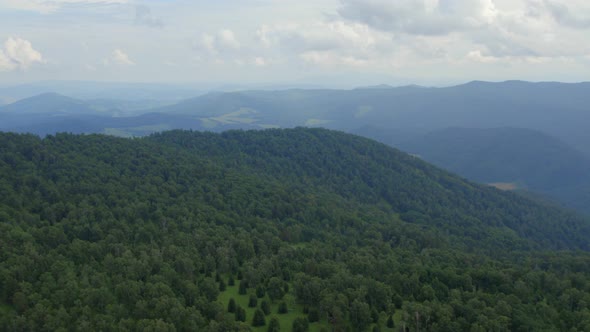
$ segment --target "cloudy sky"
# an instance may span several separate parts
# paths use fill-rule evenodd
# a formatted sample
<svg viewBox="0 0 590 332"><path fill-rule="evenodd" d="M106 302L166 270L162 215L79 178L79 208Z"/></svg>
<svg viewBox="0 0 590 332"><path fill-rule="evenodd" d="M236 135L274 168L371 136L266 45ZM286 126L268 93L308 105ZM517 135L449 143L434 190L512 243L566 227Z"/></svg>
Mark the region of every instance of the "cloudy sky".
<svg viewBox="0 0 590 332"><path fill-rule="evenodd" d="M0 85L40 80L79 80L145 82L307 83L342 84L412 83L438 85L477 80L590 81L590 1L582 0L144 0L0 0Z"/></svg>

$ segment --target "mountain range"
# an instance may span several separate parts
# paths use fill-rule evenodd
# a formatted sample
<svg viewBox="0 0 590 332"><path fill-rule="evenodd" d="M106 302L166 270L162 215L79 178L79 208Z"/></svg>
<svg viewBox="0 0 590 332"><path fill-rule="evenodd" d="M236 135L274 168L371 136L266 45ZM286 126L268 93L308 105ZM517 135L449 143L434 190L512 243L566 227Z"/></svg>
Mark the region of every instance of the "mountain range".
<svg viewBox="0 0 590 332"><path fill-rule="evenodd" d="M271 127L322 126L341 130L354 131L370 125L385 132L397 129L423 134L433 130L450 127L484 128L503 127L514 127L534 129L553 135L585 153L590 155L590 135L585 125L590 119L590 113L586 111L590 101L590 83L567 84L563 83L535 83L516 81L498 83L476 82L445 88L427 88L415 86L396 87L382 86L349 90L305 90L214 92L166 106L137 110L135 115L150 113L159 113L158 119L147 120L138 116L123 120L104 119L96 125L97 131L117 128L131 135L137 134L133 127L151 126L155 128L175 122L178 117L188 117L192 120L186 125L196 129L207 129L217 131L234 128L250 129ZM69 104L66 108L81 103L79 113L85 113L88 108L95 109L98 115L112 115L118 112L100 112L91 100L79 101L56 101L56 95L47 95L35 98L40 113L44 113L44 107L55 108L54 104L63 102ZM7 107L13 110L30 107L32 103L23 100L0 108L0 114L5 115ZM3 125L3 130L28 130L35 132L38 128L14 127ZM113 103L111 109L116 109L117 105ZM88 120L96 123L96 119Z"/></svg>
<svg viewBox="0 0 590 332"><path fill-rule="evenodd" d="M349 90L307 89L269 90L200 93L193 90L195 97L179 101L150 99L132 99L131 96L147 98L148 94L140 95L128 94L129 99L79 99L48 93L24 99L0 107L0 130L32 133L44 135L60 132L85 133L104 133L124 137L139 136L170 129L189 129L219 132L230 129L286 128L299 126L338 129L362 135L422 156L427 160L475 181L505 184L510 188L528 189L585 212L590 204L585 170L590 156L590 132L586 128L590 120L590 83L537 83L514 81L495 83L475 81L466 84L443 88L412 86L395 87L380 85ZM79 95L96 97L101 94L86 87L85 94L78 91ZM190 89L174 96L191 94ZM143 87L150 92L157 87ZM75 91L70 87L61 91Z"/></svg>

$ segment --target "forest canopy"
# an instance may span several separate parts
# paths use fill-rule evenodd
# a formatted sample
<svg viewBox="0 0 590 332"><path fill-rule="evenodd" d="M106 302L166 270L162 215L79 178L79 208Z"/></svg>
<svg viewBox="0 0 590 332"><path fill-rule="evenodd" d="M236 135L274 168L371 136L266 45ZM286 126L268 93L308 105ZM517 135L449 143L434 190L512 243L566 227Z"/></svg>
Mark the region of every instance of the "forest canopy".
<svg viewBox="0 0 590 332"><path fill-rule="evenodd" d="M347 331L417 329L424 331L590 331L590 221L574 213L471 182L441 170L414 157L368 139L329 130L299 128L286 130L230 131L219 134L188 131L170 131L135 140L98 135L59 134L41 137L0 132L0 326L9 331L119 330L124 331L289 331L324 330Z"/></svg>

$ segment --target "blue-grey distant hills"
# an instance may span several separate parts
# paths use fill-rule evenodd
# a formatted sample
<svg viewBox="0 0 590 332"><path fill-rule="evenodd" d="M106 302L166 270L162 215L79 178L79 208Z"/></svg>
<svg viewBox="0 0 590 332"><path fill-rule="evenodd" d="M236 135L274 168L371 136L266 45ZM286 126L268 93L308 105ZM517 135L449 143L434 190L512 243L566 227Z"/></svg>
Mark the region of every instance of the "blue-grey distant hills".
<svg viewBox="0 0 590 332"><path fill-rule="evenodd" d="M304 126L337 129L363 135L420 155L425 159L468 178L487 183L500 183L541 193L579 209L590 205L587 159L590 155L590 83L535 83L516 81L495 83L474 81L466 84L443 88L431 88L416 86L392 87L385 84L348 90L302 89L213 92L173 103L157 97L162 95L154 92L152 100L137 91L154 91L155 86L135 86L129 94L114 89L107 94L116 97L135 96L149 99L96 98L100 93L91 89L92 83L77 90L72 85L58 86L63 91L72 91L91 98L73 98L53 93L45 93L0 106L0 131L32 132L43 136L59 132L86 133L103 133L120 136L140 136L171 129L190 129L220 132L229 129L255 129ZM523 128L484 130L480 129L501 127ZM176 91L176 97L189 91ZM2 88L0 92L6 93L11 88ZM123 90L131 87L117 86Z"/></svg>
<svg viewBox="0 0 590 332"><path fill-rule="evenodd" d="M432 132L399 144L400 148L416 155L429 162L475 181L494 185L502 189L513 190L526 190L538 193L562 203L567 206L590 213L590 159L582 153L558 139L538 131L519 128L500 128L484 129L462 128L447 128Z"/></svg>
<svg viewBox="0 0 590 332"><path fill-rule="evenodd" d="M228 126L238 126L246 128L305 126L317 126L354 131L367 126L377 128L387 136L388 131L399 130L411 133L423 133L447 127L470 127L475 128L516 127L540 130L559 138L590 155L590 130L586 130L590 122L590 83L567 84L561 83L533 83L517 81L498 83L474 82L447 88L426 88L415 86L393 88L385 86L348 90L297 90L275 91L249 91L211 94L192 99L174 105L152 110L159 113L191 115L199 117L202 126L215 130Z"/></svg>
<svg viewBox="0 0 590 332"><path fill-rule="evenodd" d="M77 117L82 113L89 114L88 108L95 110L93 115L118 118L102 122L92 119L96 132L106 132L116 130L119 134L138 135L173 127L179 122L186 128L220 131L231 128L242 128L246 129L276 127L319 126L356 132L369 128L370 133L380 133L384 141L391 137L394 145L407 137L399 137L401 131L410 134L422 134L438 129L450 127L482 128L515 127L539 130L559 138L590 156L590 130L586 129L590 121L590 83L535 83L516 81L498 83L476 82L445 88L426 88L417 86L391 87L385 85L349 90L315 90L295 89L276 91L258 91L214 92L162 107L151 107L141 111L136 108L133 114L121 112L121 104L105 99L70 100L66 101L68 110L79 108L79 112L69 112L69 117ZM4 115L7 109L16 114L22 106L30 113L33 104L38 105L39 113L45 113L59 99L54 95L42 95L34 98L35 103L29 103L26 99L13 104L0 107L0 114ZM36 128L21 126L19 130L36 132ZM14 130L11 126L3 125L1 130ZM138 115L147 113L156 114L149 117ZM74 133L77 128L70 128Z"/></svg>

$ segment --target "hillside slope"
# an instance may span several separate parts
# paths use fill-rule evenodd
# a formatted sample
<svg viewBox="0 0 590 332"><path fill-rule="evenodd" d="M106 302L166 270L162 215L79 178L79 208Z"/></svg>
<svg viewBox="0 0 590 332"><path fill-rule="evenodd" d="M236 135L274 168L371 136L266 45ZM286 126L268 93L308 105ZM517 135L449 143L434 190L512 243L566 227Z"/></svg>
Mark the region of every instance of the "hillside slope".
<svg viewBox="0 0 590 332"><path fill-rule="evenodd" d="M297 318L310 321L313 332L330 325L336 330L363 331L377 325L385 329L389 315L393 325L434 330L538 330L542 328L584 330L590 323L585 304L590 297L588 241L590 224L585 218L508 193L467 182L409 155L367 139L328 130L299 128L290 130L232 131L221 134L171 131L141 139L125 139L95 135L82 136L61 134L43 139L28 135L0 134L0 325L12 330L56 330L62 327L79 329L244 331L252 324L252 308L246 321L226 310L230 280L241 284L245 296L259 297L257 308L263 310L261 301L271 302L274 309L282 300L291 310L289 320L283 319L282 330L288 330ZM273 311L266 314L267 321L280 314Z"/></svg>
<svg viewBox="0 0 590 332"><path fill-rule="evenodd" d="M549 196L570 207L590 213L590 159L561 141L540 132L518 128L472 129L464 128L449 128L429 133L421 137L401 143L398 146L405 151L419 155L427 161L472 180L484 183L514 183L516 187L533 191Z"/></svg>

